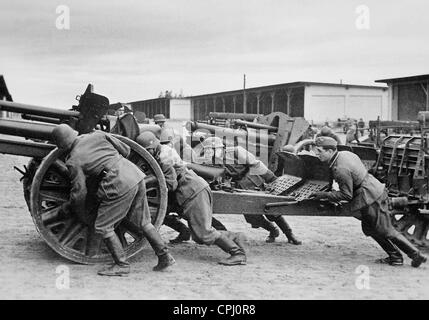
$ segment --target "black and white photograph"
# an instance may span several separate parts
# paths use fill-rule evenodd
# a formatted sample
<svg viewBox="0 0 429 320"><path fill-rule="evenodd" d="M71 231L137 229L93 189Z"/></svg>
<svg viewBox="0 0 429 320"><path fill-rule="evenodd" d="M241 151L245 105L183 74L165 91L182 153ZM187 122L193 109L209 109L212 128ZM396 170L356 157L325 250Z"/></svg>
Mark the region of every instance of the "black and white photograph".
<svg viewBox="0 0 429 320"><path fill-rule="evenodd" d="M43 0L0 1L0 300L132 300L171 301L156 308L172 319L179 315L190 318L254 317L263 315L257 301L304 300L429 300L429 63L429 2L422 0L397 1L377 0L125 0L121 1Z"/></svg>

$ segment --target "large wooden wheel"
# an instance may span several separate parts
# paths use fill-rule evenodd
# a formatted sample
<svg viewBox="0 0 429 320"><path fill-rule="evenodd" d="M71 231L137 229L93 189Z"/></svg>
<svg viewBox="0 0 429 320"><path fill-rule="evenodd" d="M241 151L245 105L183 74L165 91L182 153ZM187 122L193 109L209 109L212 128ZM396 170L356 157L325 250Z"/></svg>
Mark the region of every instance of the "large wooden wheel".
<svg viewBox="0 0 429 320"><path fill-rule="evenodd" d="M70 185L67 169L64 162L65 155L55 148L43 160L37 170L32 181L30 196L30 211L34 222L38 231L42 237L52 249L62 256L72 261L84 264L91 264L112 261L111 256L100 237L95 234L93 228L97 210L97 203L92 192L88 193L86 213L61 213L60 206L69 199ZM147 196L153 224L158 230L162 224L166 211L168 194L164 175L155 159L141 146L126 137L115 136L132 148L128 159L139 167L146 175L145 179ZM127 257L135 255L143 248L147 241L142 235L139 228L133 221L132 216L131 219L126 218L118 225L115 231L123 244Z"/></svg>
<svg viewBox="0 0 429 320"><path fill-rule="evenodd" d="M394 215L393 222L394 227L413 243L419 247L427 249L429 248L429 216L424 214L414 213L407 214L400 214Z"/></svg>

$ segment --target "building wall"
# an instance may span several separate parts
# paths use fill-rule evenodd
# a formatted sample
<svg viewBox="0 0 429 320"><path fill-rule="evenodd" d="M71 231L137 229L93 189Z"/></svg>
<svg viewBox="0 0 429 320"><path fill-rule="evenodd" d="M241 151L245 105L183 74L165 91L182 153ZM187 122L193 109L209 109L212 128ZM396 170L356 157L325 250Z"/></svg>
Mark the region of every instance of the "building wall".
<svg viewBox="0 0 429 320"><path fill-rule="evenodd" d="M170 99L168 98L159 98L157 99L145 100L141 101L129 102L128 104L132 106L133 111L140 111L145 113L147 118L152 118L156 114L164 114L166 118L170 118Z"/></svg>
<svg viewBox="0 0 429 320"><path fill-rule="evenodd" d="M364 121L375 120L379 115L382 120L390 120L388 104L388 93L387 89L346 86L340 86L318 85L311 84L306 86L305 91L304 118L308 121L317 124L321 124L328 120L330 122L335 121L339 118L344 118L348 117L358 119L362 117Z"/></svg>
<svg viewBox="0 0 429 320"><path fill-rule="evenodd" d="M270 87L246 89L246 113L261 114L268 114L276 111L280 111L288 114L294 117L304 117L304 86L299 86L291 87L287 85L281 86L277 85ZM210 112L244 113L243 91L235 91L233 92L227 92L191 97L191 103L193 116L193 120L208 120Z"/></svg>
<svg viewBox="0 0 429 320"><path fill-rule="evenodd" d="M422 88L422 83L414 83L412 84L396 84L392 86L393 93L396 93L397 105L397 119L399 120L416 121L418 112L426 110L426 95ZM426 83L423 84L426 86Z"/></svg>
<svg viewBox="0 0 429 320"><path fill-rule="evenodd" d="M191 120L192 115L191 108L191 100L189 99L171 99L170 102L170 114L169 118L171 119L187 121Z"/></svg>

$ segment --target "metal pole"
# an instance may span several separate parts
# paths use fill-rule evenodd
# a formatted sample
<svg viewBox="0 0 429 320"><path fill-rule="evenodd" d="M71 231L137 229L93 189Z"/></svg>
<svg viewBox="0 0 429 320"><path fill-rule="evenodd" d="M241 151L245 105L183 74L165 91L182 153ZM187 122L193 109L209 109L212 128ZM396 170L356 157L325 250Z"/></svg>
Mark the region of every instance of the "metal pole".
<svg viewBox="0 0 429 320"><path fill-rule="evenodd" d="M429 82L428 80L426 87L426 111L429 111Z"/></svg>
<svg viewBox="0 0 429 320"><path fill-rule="evenodd" d="M244 73L243 89L243 113L247 114L247 107L246 94L245 90L246 86L246 76Z"/></svg>

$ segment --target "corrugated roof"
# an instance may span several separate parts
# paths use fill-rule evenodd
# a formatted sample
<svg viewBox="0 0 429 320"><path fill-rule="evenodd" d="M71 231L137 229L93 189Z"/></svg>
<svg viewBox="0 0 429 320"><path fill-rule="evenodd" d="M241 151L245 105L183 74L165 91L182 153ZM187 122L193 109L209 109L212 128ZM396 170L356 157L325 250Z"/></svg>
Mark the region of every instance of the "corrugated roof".
<svg viewBox="0 0 429 320"><path fill-rule="evenodd" d="M297 81L299 82L294 82L278 84L271 85L258 87L246 88L246 91L254 91L272 89L284 87L300 87L312 85L330 86L343 87L363 88L372 89L388 89L384 86L378 86L358 85L350 84L328 83L319 82ZM198 95L192 96L186 96L186 98L195 98L214 95L220 95L237 94L242 93L243 89L228 91L212 93Z"/></svg>
<svg viewBox="0 0 429 320"><path fill-rule="evenodd" d="M345 87L377 89L387 89L387 86L378 86L360 85L350 84L328 83L318 82L300 81L295 82L285 83L264 86L248 88L246 88L246 91L256 91L261 90L274 89L283 87L288 86L286 87L293 88L314 85L328 86ZM218 95L233 95L242 93L243 89L239 89L237 90L227 91L211 93L196 95L185 96L184 98L186 99L202 97ZM157 101L163 99L171 100L176 98L167 98L156 98L134 101L127 103L134 104L138 103L143 102L147 103L151 101Z"/></svg>
<svg viewBox="0 0 429 320"><path fill-rule="evenodd" d="M376 80L375 82L380 83L384 83L403 82L420 82L429 81L429 74L423 74L425 75L420 75L404 77L395 78L385 79Z"/></svg>

